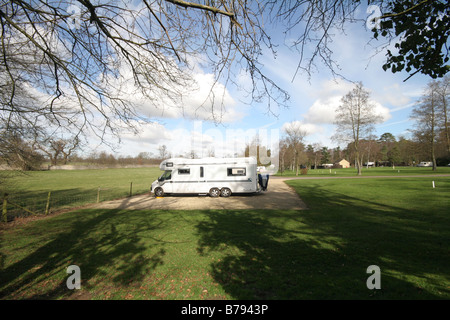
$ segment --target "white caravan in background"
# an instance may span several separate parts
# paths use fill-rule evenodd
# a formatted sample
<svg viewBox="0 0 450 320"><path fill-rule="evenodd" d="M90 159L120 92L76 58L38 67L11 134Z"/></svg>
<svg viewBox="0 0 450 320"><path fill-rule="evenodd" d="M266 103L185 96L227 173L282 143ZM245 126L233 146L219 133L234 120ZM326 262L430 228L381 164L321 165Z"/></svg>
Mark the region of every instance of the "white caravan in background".
<svg viewBox="0 0 450 320"><path fill-rule="evenodd" d="M429 167L433 166L433 162L420 162L418 165L418 167Z"/></svg>
<svg viewBox="0 0 450 320"><path fill-rule="evenodd" d="M157 198L167 194L208 194L212 197L227 197L234 193L252 193L259 192L267 188L268 176L258 175L256 158L251 157L246 158L209 158L195 159L173 158L162 161L159 168L165 172L156 180L152 183L151 190Z"/></svg>

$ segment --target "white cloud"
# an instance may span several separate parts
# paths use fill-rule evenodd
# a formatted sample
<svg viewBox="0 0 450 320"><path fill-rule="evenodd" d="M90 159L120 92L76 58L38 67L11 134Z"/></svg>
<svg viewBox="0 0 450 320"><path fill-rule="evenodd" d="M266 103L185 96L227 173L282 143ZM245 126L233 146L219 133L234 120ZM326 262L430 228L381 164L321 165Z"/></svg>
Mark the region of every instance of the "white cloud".
<svg viewBox="0 0 450 320"><path fill-rule="evenodd" d="M159 123L147 123L149 124L140 125L140 132L136 134L131 133L127 132L122 135L122 139L126 140L129 142L135 142L151 144L157 144L165 141L174 139L174 133L170 131L163 125Z"/></svg>
<svg viewBox="0 0 450 320"><path fill-rule="evenodd" d="M319 83L317 90L312 90L312 92L315 96L319 96L320 98L325 99L330 98L336 96L343 96L354 88L354 83L348 81L340 80L324 80Z"/></svg>
<svg viewBox="0 0 450 320"><path fill-rule="evenodd" d="M298 121L287 122L282 125L281 129L284 133L288 127L300 128L300 129L305 131L307 135L310 135L323 132L324 128L321 126L313 123L309 123L304 121L296 120Z"/></svg>
<svg viewBox="0 0 450 320"><path fill-rule="evenodd" d="M318 124L334 124L336 110L341 104L341 100L343 96L353 89L354 84L342 81L338 82L334 81L324 81L315 92L314 95L320 97L314 101L314 102L305 114L303 114L304 120L305 123ZM384 122L391 118L390 110L377 100L372 98L370 101L374 106L374 112L382 116Z"/></svg>
<svg viewBox="0 0 450 320"><path fill-rule="evenodd" d="M319 124L333 124L335 119L335 113L341 102L341 98L355 86L352 83L345 81L325 80L318 84L315 89L311 89L311 96L318 97L316 99L303 116L306 123Z"/></svg>
<svg viewBox="0 0 450 320"><path fill-rule="evenodd" d="M376 101L372 100L371 102L374 106L374 113L381 116L382 118L382 122L384 122L388 121L391 117L390 109L386 107L383 106L383 105Z"/></svg>
<svg viewBox="0 0 450 320"><path fill-rule="evenodd" d="M340 105L341 96L334 96L324 99L320 98L315 101L312 106L308 109L307 113L303 115L306 122L314 124L332 124L335 119L335 109Z"/></svg>
<svg viewBox="0 0 450 320"><path fill-rule="evenodd" d="M396 108L400 108L404 106L409 104L412 98L406 94L398 83L394 83L390 85L383 87L381 92L379 91L374 92L374 98L381 103L390 105Z"/></svg>
<svg viewBox="0 0 450 320"><path fill-rule="evenodd" d="M258 134L262 145L272 150L276 150L278 146L280 134L279 129L271 129L266 127L245 129L239 128L209 127L202 121L183 121L174 128L170 129L159 123L150 124L143 127L139 135L126 134L122 136L122 147L118 152L130 155L136 155L140 152L152 152L158 155L158 146L165 145L172 156L187 156L193 150L198 157L208 157L212 151L216 157L226 157L238 155L243 155L246 146L252 142Z"/></svg>
<svg viewBox="0 0 450 320"><path fill-rule="evenodd" d="M227 123L239 120L244 116L237 108L237 104L225 86L221 83L215 80L214 75L210 73L203 73L195 66L194 71L182 70L174 70L175 74L177 73L189 79L186 81L181 80L180 83L168 83L165 78L160 85L154 85L145 96L135 84L131 71L128 66L122 66L118 72L121 76L119 79L108 79L113 88L117 88L113 95L116 95L132 104L137 112L145 117L154 118L178 119L183 118L205 120L220 123ZM165 66L170 70L177 67L173 65Z"/></svg>

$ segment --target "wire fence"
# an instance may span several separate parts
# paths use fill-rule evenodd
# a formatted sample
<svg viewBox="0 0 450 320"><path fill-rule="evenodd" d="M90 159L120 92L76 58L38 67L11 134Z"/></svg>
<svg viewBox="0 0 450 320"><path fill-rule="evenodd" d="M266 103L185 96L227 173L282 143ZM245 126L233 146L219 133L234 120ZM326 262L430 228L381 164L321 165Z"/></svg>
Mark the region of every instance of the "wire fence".
<svg viewBox="0 0 450 320"><path fill-rule="evenodd" d="M11 221L17 218L28 217L34 215L47 215L61 210L70 209L111 200L129 197L150 192L150 187L139 185L135 187L132 182L128 185L121 188L104 188L100 187L91 189L72 189L51 191L35 192L24 192L8 193L4 192L0 193L2 204L1 222L6 222Z"/></svg>

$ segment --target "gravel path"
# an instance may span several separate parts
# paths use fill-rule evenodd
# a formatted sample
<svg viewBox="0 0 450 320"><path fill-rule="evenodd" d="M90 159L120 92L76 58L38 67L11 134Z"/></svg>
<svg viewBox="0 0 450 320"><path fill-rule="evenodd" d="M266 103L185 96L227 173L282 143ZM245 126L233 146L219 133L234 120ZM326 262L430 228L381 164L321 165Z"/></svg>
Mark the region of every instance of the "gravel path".
<svg viewBox="0 0 450 320"><path fill-rule="evenodd" d="M216 199L206 195L168 195L161 198L156 198L151 194L147 194L135 196L128 198L111 201L103 202L95 206L96 208L119 209L159 209L182 210L232 209L276 209L287 210L292 209L303 210L307 208L303 201L301 200L295 191L284 182L285 178L271 177L269 180L268 190L255 194L234 194L227 198L217 197Z"/></svg>

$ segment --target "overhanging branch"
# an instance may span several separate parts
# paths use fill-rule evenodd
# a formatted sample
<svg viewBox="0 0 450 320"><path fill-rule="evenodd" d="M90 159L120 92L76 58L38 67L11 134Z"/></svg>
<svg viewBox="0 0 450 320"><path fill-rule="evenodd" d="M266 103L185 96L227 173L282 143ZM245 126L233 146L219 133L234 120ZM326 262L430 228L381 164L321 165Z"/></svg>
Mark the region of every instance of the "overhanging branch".
<svg viewBox="0 0 450 320"><path fill-rule="evenodd" d="M242 27L237 21L234 13L232 12L222 10L215 7L205 5L196 3L188 2L181 0L166 0L166 1L181 7L186 8L194 8L202 10L211 12L215 14L219 14L224 15L229 17L233 23L237 25L241 30L243 28Z"/></svg>

